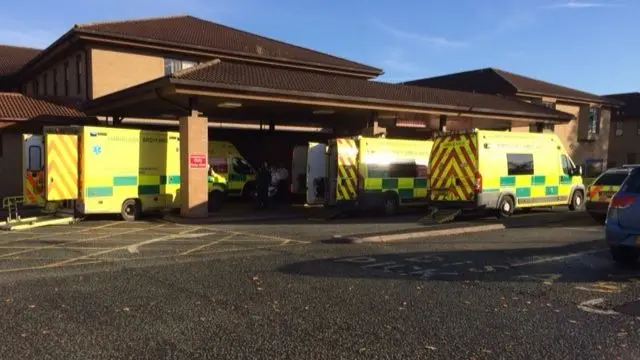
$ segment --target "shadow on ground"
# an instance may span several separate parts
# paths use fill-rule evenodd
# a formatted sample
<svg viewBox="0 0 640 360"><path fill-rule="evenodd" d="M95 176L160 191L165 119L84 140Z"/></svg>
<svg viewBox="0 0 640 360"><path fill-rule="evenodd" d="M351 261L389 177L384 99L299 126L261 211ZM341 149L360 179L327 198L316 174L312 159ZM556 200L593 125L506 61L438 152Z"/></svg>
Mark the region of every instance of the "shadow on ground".
<svg viewBox="0 0 640 360"><path fill-rule="evenodd" d="M278 269L283 273L301 276L332 278L361 278L453 281L489 281L525 281L530 280L560 282L629 281L640 276L640 266L620 267L611 260L608 253L601 240L596 240L561 246L511 249L506 250L406 252L330 258L294 263Z"/></svg>

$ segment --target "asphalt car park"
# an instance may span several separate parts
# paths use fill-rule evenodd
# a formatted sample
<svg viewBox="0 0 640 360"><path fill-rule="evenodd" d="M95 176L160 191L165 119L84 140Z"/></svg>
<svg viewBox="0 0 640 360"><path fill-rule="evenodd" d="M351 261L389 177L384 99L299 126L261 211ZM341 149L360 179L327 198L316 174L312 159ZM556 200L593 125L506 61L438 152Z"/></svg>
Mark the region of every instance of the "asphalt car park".
<svg viewBox="0 0 640 360"><path fill-rule="evenodd" d="M161 359L283 358L362 359L382 358L487 359L499 358L556 359L576 358L637 359L640 355L640 267L621 268L611 260L603 239L603 228L583 213L543 224L533 218L561 215L552 213L517 216L500 229L456 234L454 228L496 223L494 219L472 219L450 224L451 233L378 243L347 244L322 242L337 229L344 233L395 233L420 228L415 217L346 219L336 223L321 223L305 220L252 224L179 225L162 221L127 223L116 221L88 221L75 225L1 234L3 272L0 277L0 307L5 319L0 325L0 333L6 334L0 352L11 358L107 359L112 358Z"/></svg>

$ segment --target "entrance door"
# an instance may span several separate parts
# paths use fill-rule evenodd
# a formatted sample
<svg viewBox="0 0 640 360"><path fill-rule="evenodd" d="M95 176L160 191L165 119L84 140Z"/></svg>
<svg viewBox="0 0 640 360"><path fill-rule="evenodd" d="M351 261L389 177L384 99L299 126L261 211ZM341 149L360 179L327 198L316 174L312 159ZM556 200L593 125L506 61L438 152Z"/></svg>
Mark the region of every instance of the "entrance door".
<svg viewBox="0 0 640 360"><path fill-rule="evenodd" d="M307 166L308 146L297 146L293 149L292 172L292 183L291 192L295 194L306 194L307 184L306 178Z"/></svg>
<svg viewBox="0 0 640 360"><path fill-rule="evenodd" d="M24 134L23 137L23 189L23 195L24 203L29 205L44 204L45 200L44 181L44 164L43 139L41 135Z"/></svg>
<svg viewBox="0 0 640 360"><path fill-rule="evenodd" d="M46 146L45 159L45 177L46 198L50 201L72 200L78 198L79 179L78 158L78 136L71 134L47 134L45 137Z"/></svg>
<svg viewBox="0 0 640 360"><path fill-rule="evenodd" d="M322 204L325 202L326 182L326 170L327 166L326 161L326 144L320 143L310 142L308 146L307 161L307 204Z"/></svg>

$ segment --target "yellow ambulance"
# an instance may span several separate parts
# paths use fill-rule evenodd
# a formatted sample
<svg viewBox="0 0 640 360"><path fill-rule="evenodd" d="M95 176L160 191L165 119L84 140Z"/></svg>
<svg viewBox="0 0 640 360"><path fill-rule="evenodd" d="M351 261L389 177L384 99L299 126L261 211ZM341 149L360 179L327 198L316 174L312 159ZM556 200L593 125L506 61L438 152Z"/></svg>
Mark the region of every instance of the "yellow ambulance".
<svg viewBox="0 0 640 360"><path fill-rule="evenodd" d="M427 204L427 169L432 142L424 140L411 140L365 137L354 137L333 139L327 143L309 143L307 157L298 156L293 158L306 163L307 203L384 209L385 213L390 215L396 212L401 205L418 204ZM295 179L295 169L306 167L293 165Z"/></svg>
<svg viewBox="0 0 640 360"><path fill-rule="evenodd" d="M544 207L566 205L572 210L583 207L585 195L585 188L582 178L582 168L575 165L557 136L551 133L526 133L502 131L471 130L467 131L435 134L430 158L429 193L430 205L435 208L472 209L494 209L499 217L508 217L518 208L529 209L535 207Z"/></svg>
<svg viewBox="0 0 640 360"><path fill-rule="evenodd" d="M606 223L605 222L610 201L634 168L640 167L637 163L614 168L608 169L597 177L587 188L587 194L585 206L587 212L591 215L593 219L602 224Z"/></svg>
<svg viewBox="0 0 640 360"><path fill-rule="evenodd" d="M221 176L225 179L227 185L226 192L228 196L240 196L245 199L251 199L255 190L256 172L254 168L249 164L233 144L227 141L211 140L208 145L208 151L209 163L214 173Z"/></svg>
<svg viewBox="0 0 640 360"><path fill-rule="evenodd" d="M23 152L24 156L23 189L25 204L42 204L75 200L75 209L81 214L101 214L120 213L125 220L137 220L144 211L180 208L180 143L179 133L105 127L68 126L64 127L44 127L44 135L24 135ZM226 177L217 173L211 168L208 175L209 209L212 210L222 205L228 186Z"/></svg>

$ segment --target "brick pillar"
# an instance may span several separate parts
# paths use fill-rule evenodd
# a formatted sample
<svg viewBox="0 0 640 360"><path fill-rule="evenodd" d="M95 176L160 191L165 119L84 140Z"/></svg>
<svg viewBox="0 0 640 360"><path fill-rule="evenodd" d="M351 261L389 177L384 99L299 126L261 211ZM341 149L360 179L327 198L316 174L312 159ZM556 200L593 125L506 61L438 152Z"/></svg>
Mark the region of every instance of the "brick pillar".
<svg viewBox="0 0 640 360"><path fill-rule="evenodd" d="M191 161L193 157L200 158L204 156L205 165L208 163L208 121L206 117L200 117L196 111L191 111L191 115L179 118L180 146L180 168L181 184L180 188L181 204L181 216L193 218L208 216L208 186L207 181L208 177L206 167L200 167L192 166Z"/></svg>

